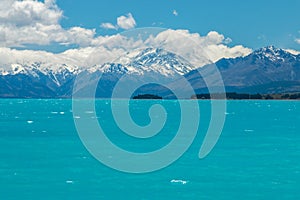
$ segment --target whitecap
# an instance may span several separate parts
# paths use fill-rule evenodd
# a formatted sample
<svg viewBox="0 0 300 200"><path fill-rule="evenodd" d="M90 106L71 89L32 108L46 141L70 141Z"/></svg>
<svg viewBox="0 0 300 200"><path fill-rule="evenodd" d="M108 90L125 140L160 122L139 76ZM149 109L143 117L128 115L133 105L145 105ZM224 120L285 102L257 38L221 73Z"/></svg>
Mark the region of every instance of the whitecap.
<svg viewBox="0 0 300 200"><path fill-rule="evenodd" d="M30 124L34 123L34 121L28 120L27 123Z"/></svg>
<svg viewBox="0 0 300 200"><path fill-rule="evenodd" d="M52 112L50 113L52 114L57 114L59 113L54 111Z"/></svg>
<svg viewBox="0 0 300 200"><path fill-rule="evenodd" d="M223 113L226 115L231 115L236 114L234 112L230 113L228 112Z"/></svg>
<svg viewBox="0 0 300 200"><path fill-rule="evenodd" d="M66 113L64 112L60 112L61 115L64 115Z"/></svg>
<svg viewBox="0 0 300 200"><path fill-rule="evenodd" d="M66 183L69 184L73 184L75 182L71 180L67 180Z"/></svg>
<svg viewBox="0 0 300 200"><path fill-rule="evenodd" d="M245 129L244 132L254 132L254 130L250 129Z"/></svg>
<svg viewBox="0 0 300 200"><path fill-rule="evenodd" d="M75 119L80 119L80 116L74 116Z"/></svg>
<svg viewBox="0 0 300 200"><path fill-rule="evenodd" d="M184 185L188 183L188 181L184 180L176 179L174 179L169 182L171 183L180 184Z"/></svg>

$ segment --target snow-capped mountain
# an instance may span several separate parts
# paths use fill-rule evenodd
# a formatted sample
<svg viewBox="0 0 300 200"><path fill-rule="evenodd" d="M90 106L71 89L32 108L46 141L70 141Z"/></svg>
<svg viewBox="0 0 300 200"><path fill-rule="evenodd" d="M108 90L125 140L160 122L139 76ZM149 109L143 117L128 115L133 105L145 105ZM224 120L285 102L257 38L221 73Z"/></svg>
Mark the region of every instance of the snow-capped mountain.
<svg viewBox="0 0 300 200"><path fill-rule="evenodd" d="M121 77L125 74L129 75L128 83L144 79L163 82L177 88L184 90L180 84L180 78L186 78L197 92L202 92L206 91L206 86L198 71L209 69L212 65L203 66L197 70L187 61L181 57L171 52L166 51L162 49L147 48L130 52L111 63L107 63L86 68L64 64L43 63L37 62L22 64L18 63L7 65L0 67L0 97L38 97L40 98L71 97L75 78L79 75L84 75L88 78L83 82L88 88L89 84L95 84L99 76L102 76L96 92L96 97L110 97L112 91L115 85ZM227 91L271 93L272 92L289 92L300 91L300 55L293 54L285 50L270 46L259 49L244 57L228 59L222 59L215 63L221 74L226 87ZM167 94L164 88L151 85L145 90L149 93L162 94ZM210 74L209 80L213 80L213 74Z"/></svg>
<svg viewBox="0 0 300 200"><path fill-rule="evenodd" d="M75 76L80 72L79 68L75 66L70 66L63 64L44 63L32 62L34 63L18 64L11 64L3 66L0 71L0 97L55 97L60 96L65 94L59 92L63 86L73 81Z"/></svg>
<svg viewBox="0 0 300 200"><path fill-rule="evenodd" d="M143 74L151 72L158 73L167 77L170 76L181 75L185 74L196 68L190 64L190 63L180 56L166 50L157 48L147 48L141 51L139 50L128 53L115 61L124 65L128 69L129 73L131 72L136 73Z"/></svg>
<svg viewBox="0 0 300 200"><path fill-rule="evenodd" d="M147 49L137 50L133 52L129 52L125 55L116 60L112 63L106 63L102 65L93 67L86 70L89 74L85 74L85 79L90 80L82 83L87 85L79 87L84 89L92 86L97 80L100 75L102 77L96 92L96 96L101 97L110 97L114 88L114 87L121 77L125 74L130 76L126 76L126 80L123 86L124 88L129 85L140 83L146 80L150 82L154 82L167 83L175 80L181 77L186 73L190 71L195 68L187 61L181 57L173 53L166 51L162 49L150 48L145 48ZM154 87L153 84L149 87L142 88L136 92L144 92L148 91L151 92ZM121 93L119 97L123 97Z"/></svg>
<svg viewBox="0 0 300 200"><path fill-rule="evenodd" d="M232 59L222 59L215 63L221 74L227 91L259 93L296 92L300 91L300 55L294 55L285 50L273 46L269 46L257 50L245 57L240 57ZM191 80L193 87L200 91L204 91L206 87L201 77L197 74L195 70L185 75L186 79ZM212 67L210 64L200 69L203 70Z"/></svg>
<svg viewBox="0 0 300 200"><path fill-rule="evenodd" d="M85 70L91 73L98 71L104 73L124 73L142 75L149 73L158 73L162 75L167 77L179 75L183 75L196 68L183 58L173 53L167 51L163 49L155 48L147 48L130 52L111 63L107 63L100 65L93 66L86 69L80 68L77 66L73 66L65 64L49 63L34 62L30 63L15 63L3 66L0 67L0 75L4 76L9 75L13 75L22 74L37 77L39 77L39 74L48 75L57 80L56 76L61 75L77 74Z"/></svg>
<svg viewBox="0 0 300 200"><path fill-rule="evenodd" d="M37 79L46 76L58 85L62 85L68 78L77 74L80 72L79 68L76 66L72 66L64 64L49 63L33 62L32 63L28 63L22 64L19 63L15 64L10 64L3 67L5 68L0 68L0 75L2 76L15 75L24 75L37 78Z"/></svg>
<svg viewBox="0 0 300 200"><path fill-rule="evenodd" d="M126 73L134 73L134 70L130 70L130 72L126 67L119 63L106 63L102 65L97 65L87 69L86 71L91 74L94 73L98 72L105 73L125 74Z"/></svg>
<svg viewBox="0 0 300 200"><path fill-rule="evenodd" d="M183 58L171 52L162 49L156 48L145 48L147 49L137 50L132 52L128 52L126 55L122 56L116 60L111 63L106 63L102 65L93 66L87 70L91 73L98 71L104 73L117 73L121 74L125 73L129 74L138 75L157 74L170 78L170 77L174 77L179 75L183 75L196 68Z"/></svg>
<svg viewBox="0 0 300 200"><path fill-rule="evenodd" d="M98 65L87 68L81 68L77 66L73 66L64 64L42 63L37 62L22 64L11 64L0 68L0 81L4 84L0 87L7 89L2 89L0 95L12 97L16 96L25 97L37 97L44 92L38 92L39 89L45 91L50 90L52 94L46 95L46 97L57 96L70 96L72 91L73 82L78 74L89 74L87 85L95 80L101 75L104 87L100 88L100 93L107 98L107 90L111 91L113 87L122 75L127 74L132 76L132 81L143 78L144 79L159 80L166 82L173 80L190 71L195 68L189 63L181 57L175 54L161 49L147 48L145 49L137 50L133 52L129 52L112 63L106 63L102 65ZM31 85L32 90L36 90L30 92L23 88L27 85ZM31 83L40 83L38 88L32 87ZM16 94L15 91L21 92L23 94ZM8 87L12 90L7 91Z"/></svg>

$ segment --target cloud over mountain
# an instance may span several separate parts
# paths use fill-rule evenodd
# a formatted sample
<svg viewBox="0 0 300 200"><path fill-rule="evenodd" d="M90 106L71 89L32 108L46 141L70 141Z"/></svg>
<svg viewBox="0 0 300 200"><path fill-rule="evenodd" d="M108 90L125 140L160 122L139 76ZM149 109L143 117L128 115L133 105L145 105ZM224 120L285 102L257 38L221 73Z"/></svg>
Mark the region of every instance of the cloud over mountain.
<svg viewBox="0 0 300 200"><path fill-rule="evenodd" d="M202 66L211 62L215 62L221 58L231 58L240 56L244 56L250 53L251 49L240 46L228 47L224 42L225 40L223 35L216 32L210 32L205 36L201 36L196 33L191 33L186 30L171 30L173 29L163 30L155 35L150 34L147 38L133 38L120 34L109 36L100 36L96 38L92 38L93 33L88 31L81 30L81 28L75 27L69 30L72 36L68 42L72 43L80 42L75 40L79 38L81 43L87 46L76 49L71 49L61 53L55 54L50 52L27 50L14 50L6 47L0 48L0 57L1 58L0 64L10 63L29 62L37 61L38 62L56 62L76 64L80 66L102 64L106 62L110 62L127 53L136 49L147 48L147 47L162 48L180 55L191 62L194 66ZM135 33L131 32L137 35L139 32Z"/></svg>
<svg viewBox="0 0 300 200"><path fill-rule="evenodd" d="M136 40L120 35L116 35L96 38L91 41L93 46L76 49L71 49L62 53L56 54L39 51L30 51L32 50L22 51L14 50L7 48L0 48L0 57L6 56L2 60L2 62L16 63L22 61L26 62L35 61L42 61L47 62L55 60L58 62L68 62L68 60L77 61L77 65L90 65L101 64L105 62L109 62L116 59L122 55L135 49L150 47L157 47L164 48L177 54L182 56L191 62L194 66L201 66L210 62L214 62L222 58L229 58L247 55L252 51L250 49L240 46L229 47L222 43L222 41L208 36L201 36L198 34L192 34L185 30L165 30L155 36L151 35L147 38L143 40L141 39ZM74 29L72 34L82 38L88 35L75 35L82 33L78 30ZM81 42L89 43L89 39L85 40L81 40ZM219 34L217 37L223 36ZM44 54L48 55L46 58Z"/></svg>
<svg viewBox="0 0 300 200"><path fill-rule="evenodd" d="M187 30L160 29L159 31L155 28L137 29L133 29L136 25L136 21L131 13L118 17L116 26L110 23L103 23L101 27L110 28L132 29L128 31L136 37L133 38L127 33L121 33L114 35L107 36L97 35L96 29L89 29L77 26L65 28L60 23L63 17L63 12L58 6L54 0L46 0L42 2L34 0L19 1L15 0L2 0L0 10L0 64L5 65L5 64L25 62L55 62L75 64L81 66L100 64L111 61L126 53L137 49L150 47L159 48L164 48L177 54L182 56L196 66L201 66L210 62L214 62L222 58L228 58L247 55L251 52L251 49L240 46L229 47L227 44L230 39L226 38L218 32L212 31L207 34L202 36L197 33L192 33ZM78 48L66 50L65 52L55 54L50 52L27 50L15 50L11 48L22 47L25 49L29 45L43 46L52 44L65 46L72 45L79 46ZM139 34L143 34L144 31L156 32L142 37L137 37Z"/></svg>

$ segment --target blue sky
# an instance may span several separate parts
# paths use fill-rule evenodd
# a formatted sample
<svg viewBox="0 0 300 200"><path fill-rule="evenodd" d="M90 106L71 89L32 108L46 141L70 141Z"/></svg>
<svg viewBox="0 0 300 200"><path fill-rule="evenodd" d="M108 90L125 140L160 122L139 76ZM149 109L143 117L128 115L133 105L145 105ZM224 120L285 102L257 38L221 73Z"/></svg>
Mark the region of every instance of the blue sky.
<svg viewBox="0 0 300 200"><path fill-rule="evenodd" d="M50 62L54 61L64 63L74 60L76 65L82 65L84 60L92 54L99 52L91 64L97 64L110 61L112 57L121 56L128 52L151 46L173 50L177 49L176 53L190 60L195 60L195 65L199 66L207 63L200 59L191 58L200 55L206 59L214 62L222 58L233 58L247 55L254 50L264 46L273 45L280 48L297 50L292 52L300 55L300 0L291 0L287 3L283 1L260 0L244 1L214 1L208 0L202 1L156 0L150 1L132 0L128 1L122 0L99 1L95 0L0 0L0 61L10 63L23 61ZM166 28L153 37L149 35L132 42L129 37L122 37L121 33L128 30L138 35L143 27L155 27Z"/></svg>
<svg viewBox="0 0 300 200"><path fill-rule="evenodd" d="M122 30L106 30L100 27L101 23L106 22L115 23L117 17L129 13L133 15L138 27L143 27L156 26L175 29L187 29L191 32L196 32L201 35L205 35L210 31L214 30L232 39L231 45L240 44L252 48L257 48L268 45L274 45L278 47L300 50L300 44L295 43L295 39L300 37L300 14L299 10L300 6L300 1L294 0L286 1L273 1L269 0L261 1L257 0L247 1L236 1L232 0L222 1L194 1L166 0L142 1L138 0L124 1L119 1L113 0L107 1L87 0L83 1L65 0L56 0L57 4L64 11L64 17L61 22L63 27L81 26L87 28L96 28L98 35L114 34ZM173 13L175 9L179 15L175 16Z"/></svg>

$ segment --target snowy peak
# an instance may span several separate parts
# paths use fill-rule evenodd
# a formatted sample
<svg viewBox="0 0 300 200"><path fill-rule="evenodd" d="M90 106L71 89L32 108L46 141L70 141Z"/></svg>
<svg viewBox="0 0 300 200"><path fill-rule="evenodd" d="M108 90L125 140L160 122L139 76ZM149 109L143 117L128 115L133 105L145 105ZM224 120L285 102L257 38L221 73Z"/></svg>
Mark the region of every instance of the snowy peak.
<svg viewBox="0 0 300 200"><path fill-rule="evenodd" d="M101 72L102 73L111 73L120 74L124 74L129 72L128 68L124 67L122 64L114 63L106 63L102 65L97 65L87 69L88 72L91 73Z"/></svg>
<svg viewBox="0 0 300 200"><path fill-rule="evenodd" d="M267 60L274 62L283 62L287 59L297 59L297 56L285 50L278 48L277 48L273 46L268 46L259 49L253 52L252 55L256 56L258 59Z"/></svg>
<svg viewBox="0 0 300 200"><path fill-rule="evenodd" d="M27 69L26 71L25 69L22 65L18 64L12 64L11 66L11 70L6 71L6 74L10 74L8 73L11 72L11 74L15 75L16 74L26 74Z"/></svg>
<svg viewBox="0 0 300 200"><path fill-rule="evenodd" d="M129 52L112 63L106 63L101 65L97 65L86 69L89 73L93 73L97 72L106 73L126 74L144 75L148 73L153 74L158 74L167 77L173 77L186 74L194 68L190 63L183 58L171 52L169 52L163 49L155 48L144 48L146 49L141 49L131 52ZM22 74L38 78L38 77L43 76L48 76L59 86L62 78L63 81L67 76L75 75L79 74L83 70L76 66L72 66L64 64L53 63L31 62L33 63L13 64L9 64L0 68L0 75L4 76L9 75L13 75Z"/></svg>
<svg viewBox="0 0 300 200"><path fill-rule="evenodd" d="M30 63L26 63L22 64L18 63L14 64L9 64L0 69L1 76L2 75L6 75L10 74L13 75L20 74L24 74L36 76L41 73L45 75L50 74L48 73L55 74L59 74L67 72L75 74L79 72L79 68L76 66L70 66L65 64L47 63L37 62L34 62Z"/></svg>
<svg viewBox="0 0 300 200"><path fill-rule="evenodd" d="M49 63L35 62L31 62L33 63L17 64L9 64L0 68L0 75L3 76L9 76L24 75L32 78L36 81L38 80L42 82L46 80L48 80L53 83L57 86L61 86L62 85L66 82L71 79L80 72L79 68L76 66L71 66L64 64Z"/></svg>
<svg viewBox="0 0 300 200"><path fill-rule="evenodd" d="M188 72L195 68L187 61L183 58L171 52L158 48L145 48L147 49L138 50L133 52L129 52L124 56L123 56L115 62L122 64L127 68L129 72L133 72L141 74L144 74L148 72L153 72L158 73L165 76L170 76L183 75Z"/></svg>
<svg viewBox="0 0 300 200"><path fill-rule="evenodd" d="M21 64L19 63L8 64L0 66L0 97L38 97L36 98L44 97L48 98L59 97L71 97L74 81L79 73L87 76L91 79L87 79L87 85L97 79L102 72L104 74L103 79L104 87L100 87L96 97L110 97L111 92L122 75L126 74L130 75L128 82L142 79L163 81L167 84L179 84L178 79L181 75L185 74L186 79L190 81L193 87L200 90L202 86L205 90L206 85L204 81L198 77L198 70L202 70L214 65L208 65L193 71L197 67L192 65L180 56L160 48L146 48L130 52L111 63L100 64L89 68L80 68L76 66L59 63L30 62ZM275 92L296 92L300 90L300 54L295 54L291 53L287 50L280 49L273 46L269 46L257 50L246 56L228 59L224 58L215 63L221 73L226 87L233 91L270 93ZM149 86L145 91L157 93L158 87ZM181 84L175 87L182 88Z"/></svg>

